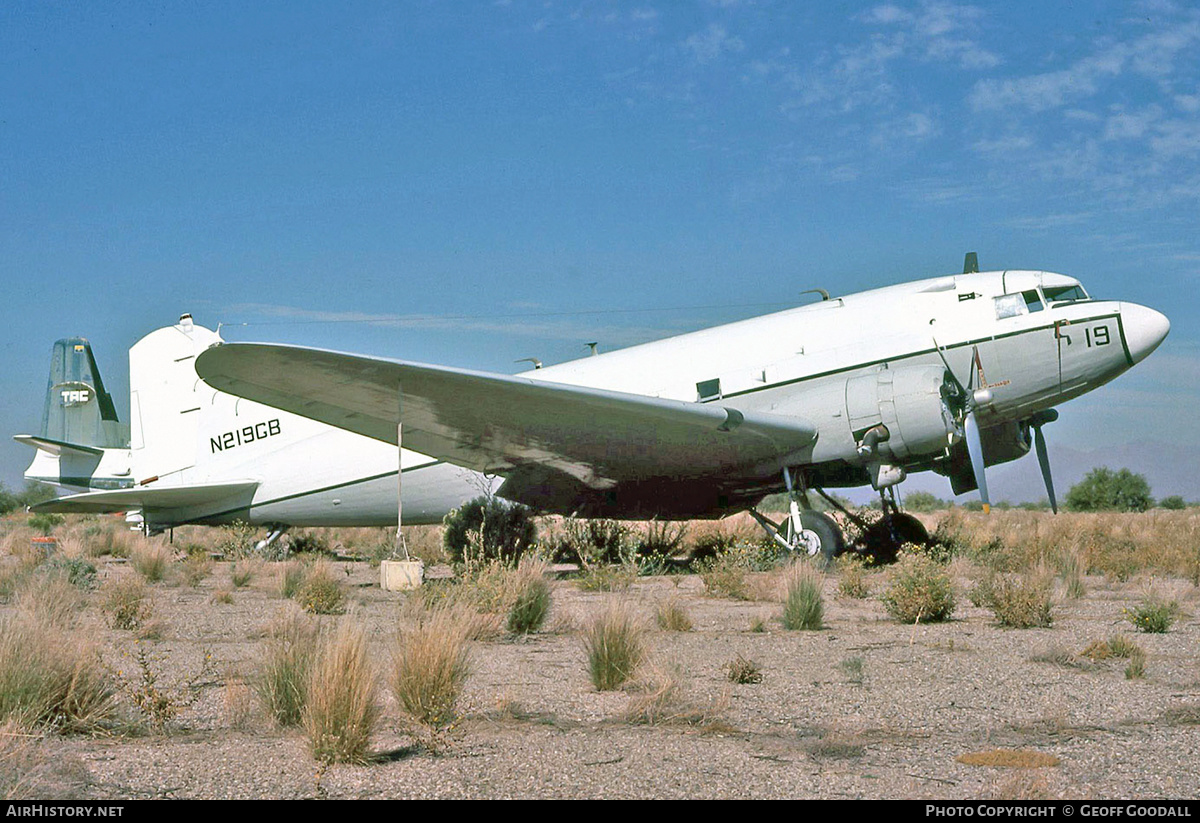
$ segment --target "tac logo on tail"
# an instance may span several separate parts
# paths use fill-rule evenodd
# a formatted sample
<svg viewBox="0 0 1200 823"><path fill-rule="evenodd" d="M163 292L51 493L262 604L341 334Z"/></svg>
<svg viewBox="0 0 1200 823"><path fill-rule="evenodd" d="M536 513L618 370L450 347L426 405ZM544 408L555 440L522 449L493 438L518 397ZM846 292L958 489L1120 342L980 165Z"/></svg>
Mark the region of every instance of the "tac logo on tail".
<svg viewBox="0 0 1200 823"><path fill-rule="evenodd" d="M53 386L51 392L60 398L60 404L66 408L71 408L85 405L93 399L94 395L92 387L86 383L78 382L67 382Z"/></svg>

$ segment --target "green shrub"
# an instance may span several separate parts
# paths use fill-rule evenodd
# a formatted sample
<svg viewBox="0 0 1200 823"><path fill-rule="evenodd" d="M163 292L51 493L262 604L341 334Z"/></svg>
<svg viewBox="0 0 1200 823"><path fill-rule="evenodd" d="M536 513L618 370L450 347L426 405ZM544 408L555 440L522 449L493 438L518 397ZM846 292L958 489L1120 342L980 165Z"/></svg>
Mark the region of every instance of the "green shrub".
<svg viewBox="0 0 1200 823"><path fill-rule="evenodd" d="M40 567L47 576L57 576L62 578L72 585L84 590L91 590L96 584L96 567L86 559L69 557L59 554L55 554Z"/></svg>
<svg viewBox="0 0 1200 823"><path fill-rule="evenodd" d="M243 521L238 520L221 528L221 534L216 550L227 559L239 559L247 556L252 553L256 543L255 536L258 529Z"/></svg>
<svg viewBox="0 0 1200 823"><path fill-rule="evenodd" d="M838 571L838 591L841 595L854 599L864 599L870 595L870 584L866 570L862 562L855 554L845 554L837 559L836 564Z"/></svg>
<svg viewBox="0 0 1200 823"><path fill-rule="evenodd" d="M1150 495L1150 488L1144 476L1125 469L1114 472L1106 467L1098 467L1089 472L1082 481L1071 487L1066 498L1066 508L1075 511L1109 511L1144 512L1153 505L1153 499Z"/></svg>
<svg viewBox="0 0 1200 823"><path fill-rule="evenodd" d="M918 491L906 495L904 502L904 507L909 511L925 513L947 509L948 505L945 501L930 493Z"/></svg>
<svg viewBox="0 0 1200 823"><path fill-rule="evenodd" d="M629 564L633 562L636 552L635 542L630 528L620 521L604 519L583 519L568 517L562 522L563 534L555 550L554 557L559 562L576 562L588 569L603 565Z"/></svg>
<svg viewBox="0 0 1200 823"><path fill-rule="evenodd" d="M443 544L448 555L456 562L477 563L498 559L514 565L536 542L536 526L529 508L508 503L498 498L482 496L474 499L447 514L443 521Z"/></svg>
<svg viewBox="0 0 1200 823"><path fill-rule="evenodd" d="M1169 631L1180 611L1178 603L1173 600L1167 601L1156 595L1152 594L1144 597L1141 603L1132 609L1124 609L1124 617L1140 631L1148 633L1165 633Z"/></svg>
<svg viewBox="0 0 1200 823"><path fill-rule="evenodd" d="M326 562L319 562L311 565L307 571L302 582L296 591L294 599L304 610L314 614L340 614L344 609L344 590L334 574L332 567Z"/></svg>
<svg viewBox="0 0 1200 823"><path fill-rule="evenodd" d="M645 534L639 542L636 550L637 556L648 557L670 558L681 553L688 529L688 522L675 523L664 521L650 521L647 525Z"/></svg>
<svg viewBox="0 0 1200 823"><path fill-rule="evenodd" d="M28 520L29 526L43 535L48 536L53 533L56 528L65 522L65 518L60 514L49 512L39 512L31 515Z"/></svg>
<svg viewBox="0 0 1200 823"><path fill-rule="evenodd" d="M891 570L889 588L881 598L886 611L895 619L903 623L938 622L949 619L956 606L951 580L944 568L931 559L923 557L907 557Z"/></svg>

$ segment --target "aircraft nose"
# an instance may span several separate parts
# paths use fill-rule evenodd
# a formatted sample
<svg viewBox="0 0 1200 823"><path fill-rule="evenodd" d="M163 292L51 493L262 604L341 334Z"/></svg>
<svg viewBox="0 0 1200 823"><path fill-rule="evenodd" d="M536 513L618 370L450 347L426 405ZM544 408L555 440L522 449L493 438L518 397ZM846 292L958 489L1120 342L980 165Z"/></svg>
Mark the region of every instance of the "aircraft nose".
<svg viewBox="0 0 1200 823"><path fill-rule="evenodd" d="M1140 362L1156 349L1166 337L1170 329L1170 322L1165 315L1153 309L1136 304L1124 303L1121 309L1121 319L1130 355L1134 363Z"/></svg>

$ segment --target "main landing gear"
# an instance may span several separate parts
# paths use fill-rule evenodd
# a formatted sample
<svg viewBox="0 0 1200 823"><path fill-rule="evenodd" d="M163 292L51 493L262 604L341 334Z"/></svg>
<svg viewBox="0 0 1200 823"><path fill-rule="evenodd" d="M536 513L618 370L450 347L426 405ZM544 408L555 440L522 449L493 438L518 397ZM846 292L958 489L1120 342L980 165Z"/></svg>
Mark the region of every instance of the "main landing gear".
<svg viewBox="0 0 1200 823"><path fill-rule="evenodd" d="M893 563L902 545L909 543L925 546L929 541L928 531L916 517L899 510L893 486L880 490L882 517L874 521L869 521L850 511L820 489L814 489L818 494L856 526L860 536L853 542L848 544L839 524L831 515L812 509L802 474L785 468L783 474L789 497L789 512L784 522L776 524L755 509L748 510L751 515L775 542L790 552L820 558L828 564L838 556L848 551L871 558L877 564Z"/></svg>

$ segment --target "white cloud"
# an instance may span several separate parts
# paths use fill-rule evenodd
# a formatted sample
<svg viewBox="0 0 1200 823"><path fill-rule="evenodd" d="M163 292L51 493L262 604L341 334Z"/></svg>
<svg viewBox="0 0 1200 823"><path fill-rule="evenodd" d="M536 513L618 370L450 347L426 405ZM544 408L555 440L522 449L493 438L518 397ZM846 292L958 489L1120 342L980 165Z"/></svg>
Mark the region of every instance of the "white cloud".
<svg viewBox="0 0 1200 823"><path fill-rule="evenodd" d="M1102 88L1127 72L1161 80L1176 71L1181 53L1200 43L1200 21L1191 19L1142 36L1132 41L1106 44L1095 53L1079 60L1064 69L1012 78L980 80L975 86L969 98L970 105L977 111L1021 108L1036 112L1059 108L1069 103L1096 95Z"/></svg>
<svg viewBox="0 0 1200 823"><path fill-rule="evenodd" d="M920 4L915 12L890 4L875 7L858 18L869 25L891 27L900 33L905 49L924 60L957 62L962 68L975 70L995 67L1001 63L999 56L983 47L972 37L966 36L976 31L985 15L984 11L976 6L927 1Z"/></svg>
<svg viewBox="0 0 1200 823"><path fill-rule="evenodd" d="M1139 111L1131 112L1119 109L1109 117L1105 125L1104 139L1109 140L1137 139L1144 136L1153 123L1162 117L1162 109L1156 105L1151 105Z"/></svg>
<svg viewBox="0 0 1200 823"><path fill-rule="evenodd" d="M745 47L744 42L738 37L730 35L722 25L712 23L704 31L695 33L687 38L683 45L699 63L710 63L725 53L734 52L741 52Z"/></svg>
<svg viewBox="0 0 1200 823"><path fill-rule="evenodd" d="M916 112L878 125L872 140L874 144L882 148L890 148L900 144L919 142L935 137L941 131L936 121L929 114Z"/></svg>

